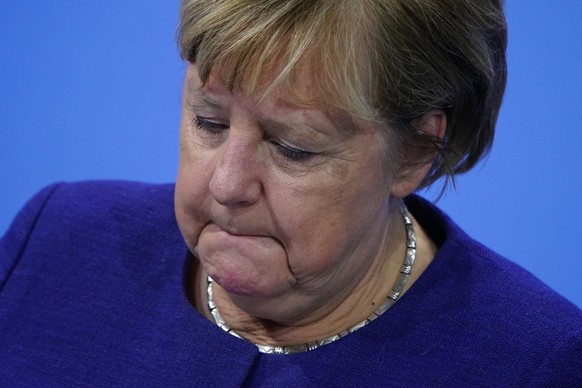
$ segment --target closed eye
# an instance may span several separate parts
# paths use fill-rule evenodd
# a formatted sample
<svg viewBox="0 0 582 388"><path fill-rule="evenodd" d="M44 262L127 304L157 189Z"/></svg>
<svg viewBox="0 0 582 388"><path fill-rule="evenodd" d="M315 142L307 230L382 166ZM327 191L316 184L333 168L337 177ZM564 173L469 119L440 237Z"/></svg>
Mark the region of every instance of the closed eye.
<svg viewBox="0 0 582 388"><path fill-rule="evenodd" d="M309 159L315 155L315 153L305 151L271 140L271 143L276 146L277 152L286 158L293 161L305 161Z"/></svg>
<svg viewBox="0 0 582 388"><path fill-rule="evenodd" d="M193 124L199 129L203 131L207 132L211 134L219 134L225 130L228 129L228 125L207 118L196 116L193 120Z"/></svg>
<svg viewBox="0 0 582 388"><path fill-rule="evenodd" d="M276 152L285 158L291 161L298 162L306 161L316 155L316 153L302 150L282 143L273 139L267 140L276 147ZM228 125L212 119L199 116L195 116L193 123L197 129L211 136L221 135L225 131L229 129Z"/></svg>

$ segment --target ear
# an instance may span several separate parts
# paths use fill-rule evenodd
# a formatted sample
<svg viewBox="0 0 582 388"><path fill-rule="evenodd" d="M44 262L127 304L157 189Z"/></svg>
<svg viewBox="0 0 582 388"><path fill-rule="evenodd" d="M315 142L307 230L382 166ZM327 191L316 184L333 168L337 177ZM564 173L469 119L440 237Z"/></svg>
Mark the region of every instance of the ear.
<svg viewBox="0 0 582 388"><path fill-rule="evenodd" d="M411 166L402 165L392 184L391 195L398 198L403 198L415 191L419 186L432 166L436 154L432 157L427 159L426 163L410 167ZM445 135L447 126L447 118L444 109L432 109L414 120L412 124L414 126L424 133L443 139Z"/></svg>

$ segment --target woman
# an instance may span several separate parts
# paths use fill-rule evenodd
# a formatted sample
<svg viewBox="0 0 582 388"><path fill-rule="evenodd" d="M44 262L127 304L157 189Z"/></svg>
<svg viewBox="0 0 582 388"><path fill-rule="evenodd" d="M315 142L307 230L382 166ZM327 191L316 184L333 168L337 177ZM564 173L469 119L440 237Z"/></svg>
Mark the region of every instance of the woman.
<svg viewBox="0 0 582 388"><path fill-rule="evenodd" d="M506 78L506 28L500 3L494 0L476 0L465 2L184 0L178 37L183 58L189 63L184 85L180 164L176 188L124 182L91 182L50 186L37 195L21 213L1 242L0 356L3 382L180 385L479 385L573 385L581 381L582 313L521 269L470 239L435 207L411 193L437 180L471 169L490 148Z"/></svg>

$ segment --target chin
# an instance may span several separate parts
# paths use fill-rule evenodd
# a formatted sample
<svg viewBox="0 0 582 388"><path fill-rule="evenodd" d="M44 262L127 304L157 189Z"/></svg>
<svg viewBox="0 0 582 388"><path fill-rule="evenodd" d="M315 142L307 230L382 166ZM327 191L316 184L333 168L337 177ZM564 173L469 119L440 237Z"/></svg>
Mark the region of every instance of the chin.
<svg viewBox="0 0 582 388"><path fill-rule="evenodd" d="M209 276L229 294L236 297L248 299L268 299L278 297L287 293L293 288L293 284L286 279L272 279L272 281L265 281L267 276L263 274L250 274L235 270L229 271L220 271L220 273L209 270Z"/></svg>

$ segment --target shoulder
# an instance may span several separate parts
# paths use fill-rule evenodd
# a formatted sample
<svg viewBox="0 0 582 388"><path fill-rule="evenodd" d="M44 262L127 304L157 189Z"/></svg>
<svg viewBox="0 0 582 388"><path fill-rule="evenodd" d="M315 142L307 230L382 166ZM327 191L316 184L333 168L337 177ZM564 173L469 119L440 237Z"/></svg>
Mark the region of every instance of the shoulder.
<svg viewBox="0 0 582 388"><path fill-rule="evenodd" d="M416 196L409 199L407 204L415 216L436 242L440 249L434 261L429 268L425 280L436 280L433 276L438 271L440 284L450 286L463 287L464 291L479 291L473 297L490 306L510 304L513 310L518 310L522 307L522 313L536 309L563 308L571 312L578 319L582 318L582 311L550 288L528 271L470 237L443 212L435 206ZM446 277L451 277L451 282L445 282Z"/></svg>
<svg viewBox="0 0 582 388"><path fill-rule="evenodd" d="M116 246L119 249L140 251L155 242L178 244L182 243L179 231L175 221L173 206L174 185L170 184L152 184L122 181L87 181L72 183L59 183L46 187L31 199L19 213L0 242L0 286L8 277L23 255L27 257L37 257L70 258L78 256L75 252L95 252Z"/></svg>
<svg viewBox="0 0 582 388"><path fill-rule="evenodd" d="M35 229L46 233L57 232L60 238L67 236L66 230L73 237L81 237L85 234L89 234L96 239L101 238L106 239L112 236L129 235L133 233L148 233L157 234L166 232L175 233L177 229L174 214L174 184L154 184L124 181L86 181L71 183L60 183L53 188L50 196L42 208L42 213L37 217Z"/></svg>
<svg viewBox="0 0 582 388"><path fill-rule="evenodd" d="M582 379L582 311L523 268L496 253L468 236L445 214L433 205L417 197L411 197L406 204L440 246L439 252L432 263L404 299L399 302L422 311L423 328L420 330L443 346L434 348L451 357L453 352L460 352L460 358L498 371L499 381L511 381L520 382L539 381L540 376L555 376L556 372L562 376L560 381L567 382L569 377Z"/></svg>
<svg viewBox="0 0 582 388"><path fill-rule="evenodd" d="M141 230L146 227L157 232L162 231L168 226L175 226L173 203L174 186L170 184L153 184L124 181L86 181L71 183L60 183L50 187L50 195L43 196L44 202L35 218L34 228L37 232L50 233L57 233L61 237L67 236L66 231L70 231L71 235L80 235L84 233L104 236ZM39 202L35 196L30 203ZM30 208L30 204L24 208ZM102 226L107 223L107 227Z"/></svg>
<svg viewBox="0 0 582 388"><path fill-rule="evenodd" d="M200 321L183 293L183 280L189 256L175 220L173 206L173 186L113 181L96 181L60 184L49 187L33 198L17 218L0 244L0 285L0 373L17 381L52 381L57 385L70 385L77 375L88 381L117 381L138 365L146 376L160 375L151 371L176 370L180 374L179 361L187 358L180 351L180 346L190 334L188 330Z"/></svg>
<svg viewBox="0 0 582 388"><path fill-rule="evenodd" d="M78 211L82 211L86 207L94 210L95 206L103 208L122 206L138 207L147 206L153 202L166 206L173 206L174 184L155 184L127 181L104 181L87 181L68 183L59 183L49 186L52 190L51 201L50 205L53 206L74 208Z"/></svg>
<svg viewBox="0 0 582 388"><path fill-rule="evenodd" d="M42 209L42 218L51 218L53 222L62 222L73 221L81 217L86 225L104 219L109 222L125 215L134 217L138 213L141 219L154 216L158 217L173 212L173 200L174 186L170 184L153 184L125 181L84 181L71 183L60 183L50 186L50 196L47 196Z"/></svg>

